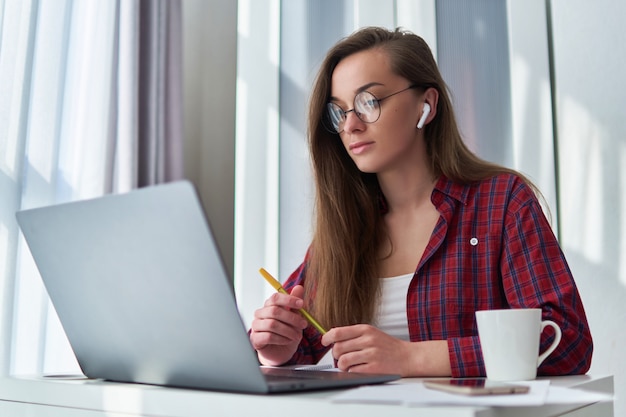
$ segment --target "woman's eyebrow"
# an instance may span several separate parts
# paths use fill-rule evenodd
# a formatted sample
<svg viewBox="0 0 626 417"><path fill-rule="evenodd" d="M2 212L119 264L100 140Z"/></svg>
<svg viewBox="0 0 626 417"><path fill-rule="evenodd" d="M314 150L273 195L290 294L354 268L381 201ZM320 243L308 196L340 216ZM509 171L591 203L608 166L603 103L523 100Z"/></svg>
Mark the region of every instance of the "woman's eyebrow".
<svg viewBox="0 0 626 417"><path fill-rule="evenodd" d="M370 82L360 87L355 91L355 95L367 90L368 89L373 86L384 85L384 84L377 82ZM331 101L337 101L339 100L336 96L332 96L328 99Z"/></svg>

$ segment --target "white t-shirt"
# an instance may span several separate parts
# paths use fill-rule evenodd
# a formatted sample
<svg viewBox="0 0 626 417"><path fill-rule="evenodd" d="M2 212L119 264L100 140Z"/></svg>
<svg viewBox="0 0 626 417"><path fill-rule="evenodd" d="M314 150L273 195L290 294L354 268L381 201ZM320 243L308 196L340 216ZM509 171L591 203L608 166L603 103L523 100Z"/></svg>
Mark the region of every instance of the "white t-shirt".
<svg viewBox="0 0 626 417"><path fill-rule="evenodd" d="M409 285L414 274L410 273L405 275L381 279L381 295L380 304L373 323L377 328L394 337L408 341L410 340L408 327L406 301Z"/></svg>
<svg viewBox="0 0 626 417"><path fill-rule="evenodd" d="M373 323L373 325L391 336L408 341L410 340L408 328L408 324L406 306L406 299L410 282L414 274L410 273L405 275L381 279L381 287L382 293L379 307ZM332 351L329 351L318 363L318 365L333 365Z"/></svg>

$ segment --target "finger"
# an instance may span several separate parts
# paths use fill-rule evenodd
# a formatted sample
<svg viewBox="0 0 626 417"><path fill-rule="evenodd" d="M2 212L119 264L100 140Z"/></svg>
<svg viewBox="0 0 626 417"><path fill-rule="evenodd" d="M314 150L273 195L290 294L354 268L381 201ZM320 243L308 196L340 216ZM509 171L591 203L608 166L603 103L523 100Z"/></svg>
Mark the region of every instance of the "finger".
<svg viewBox="0 0 626 417"><path fill-rule="evenodd" d="M302 328L296 328L290 325L274 319L254 319L251 324L251 332L250 339L254 347L258 350L264 348L269 345L287 345L299 342L303 337ZM302 325L306 327L306 323Z"/></svg>
<svg viewBox="0 0 626 417"><path fill-rule="evenodd" d="M353 352L357 352L362 350L363 346L357 342L355 342L352 340L337 342L332 345L332 349L334 358L338 359L343 356L349 353Z"/></svg>
<svg viewBox="0 0 626 417"><path fill-rule="evenodd" d="M322 338L322 345L328 346L340 342L354 339L359 337L363 334L366 327L362 325L351 325L353 326L348 326L333 328L328 331Z"/></svg>
<svg viewBox="0 0 626 417"><path fill-rule="evenodd" d="M367 363L362 351L352 351L347 353L342 354L337 357L337 366L340 370L345 371L356 371L356 367L366 365ZM333 354L335 353L333 349Z"/></svg>
<svg viewBox="0 0 626 417"><path fill-rule="evenodd" d="M273 332L252 330L250 336L250 340L255 350L259 350L264 348L268 346L284 346L292 344L300 340L300 335L296 334L292 335L294 337L288 337L284 335Z"/></svg>
<svg viewBox="0 0 626 417"><path fill-rule="evenodd" d="M279 292L273 294L265 301L264 306L280 306L285 308L298 309L303 308L304 303L302 298L297 297L289 294L277 293Z"/></svg>
<svg viewBox="0 0 626 417"><path fill-rule="evenodd" d="M369 363L363 363L361 364L356 364L351 366L344 371L350 372L365 373L379 373L377 374L387 373L375 364Z"/></svg>
<svg viewBox="0 0 626 417"><path fill-rule="evenodd" d="M300 314L297 310L294 311L286 309L282 307L273 305L271 306L256 310L254 314L255 320L274 320L300 330L300 331L307 327L308 323Z"/></svg>
<svg viewBox="0 0 626 417"><path fill-rule="evenodd" d="M291 289L290 294L291 295L301 299L305 298L304 297L304 287L301 285L296 285Z"/></svg>
<svg viewBox="0 0 626 417"><path fill-rule="evenodd" d="M257 333L270 333L291 341L299 340L302 335L302 329L297 328L274 319L265 319L261 320L254 320L250 329Z"/></svg>

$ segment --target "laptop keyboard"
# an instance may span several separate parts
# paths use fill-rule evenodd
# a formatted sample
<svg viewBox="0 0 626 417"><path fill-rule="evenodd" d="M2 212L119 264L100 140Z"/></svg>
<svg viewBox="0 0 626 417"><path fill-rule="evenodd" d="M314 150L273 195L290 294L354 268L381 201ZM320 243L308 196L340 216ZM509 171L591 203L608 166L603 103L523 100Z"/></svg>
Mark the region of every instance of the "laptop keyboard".
<svg viewBox="0 0 626 417"><path fill-rule="evenodd" d="M287 381L295 379L337 379L337 372L314 370L301 370L277 368L262 368L262 371L267 381Z"/></svg>

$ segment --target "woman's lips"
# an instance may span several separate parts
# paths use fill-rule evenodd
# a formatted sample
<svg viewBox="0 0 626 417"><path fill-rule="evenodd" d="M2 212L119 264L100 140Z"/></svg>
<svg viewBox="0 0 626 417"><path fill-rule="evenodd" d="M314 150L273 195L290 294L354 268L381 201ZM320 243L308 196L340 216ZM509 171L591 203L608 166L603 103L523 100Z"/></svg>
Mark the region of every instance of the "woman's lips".
<svg viewBox="0 0 626 417"><path fill-rule="evenodd" d="M356 142L349 145L349 149L353 154L358 155L364 152L371 147L374 143L375 142L368 142L362 141L360 142Z"/></svg>

